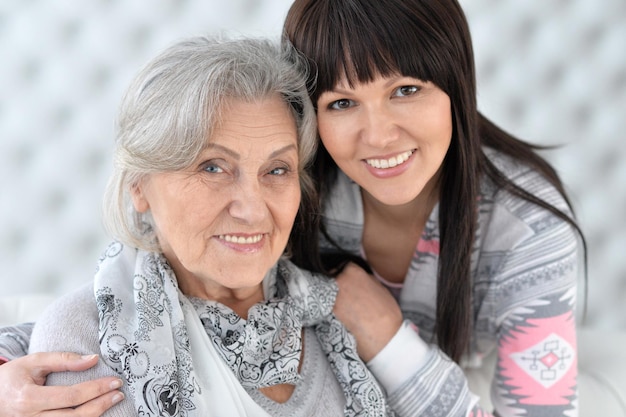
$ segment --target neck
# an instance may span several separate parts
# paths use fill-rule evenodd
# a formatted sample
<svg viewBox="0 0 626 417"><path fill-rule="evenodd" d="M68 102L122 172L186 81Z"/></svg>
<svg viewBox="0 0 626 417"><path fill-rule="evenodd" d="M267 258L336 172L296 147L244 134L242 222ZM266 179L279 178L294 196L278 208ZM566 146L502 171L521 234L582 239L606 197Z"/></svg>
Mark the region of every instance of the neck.
<svg viewBox="0 0 626 417"><path fill-rule="evenodd" d="M179 287L184 294L189 296L218 302L228 307L241 317L247 319L249 309L255 304L264 300L263 288L261 283L252 287L233 289L220 286L210 285L199 280L183 280L179 279L178 282Z"/></svg>
<svg viewBox="0 0 626 417"><path fill-rule="evenodd" d="M421 230L439 199L439 175L437 175L428 182L420 194L412 200L404 204L398 205L389 205L382 203L362 188L362 193L363 205L365 217L376 218L380 221L390 225L412 230L417 229Z"/></svg>

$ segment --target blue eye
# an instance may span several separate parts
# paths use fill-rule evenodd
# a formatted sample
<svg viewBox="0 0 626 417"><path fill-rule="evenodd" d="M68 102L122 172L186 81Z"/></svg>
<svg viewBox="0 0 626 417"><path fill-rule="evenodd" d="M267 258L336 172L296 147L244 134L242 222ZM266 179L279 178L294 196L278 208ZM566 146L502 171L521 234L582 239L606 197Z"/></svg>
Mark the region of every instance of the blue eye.
<svg viewBox="0 0 626 417"><path fill-rule="evenodd" d="M220 173L224 171L218 166L213 164L209 164L211 165L206 165L204 168L205 171L209 173Z"/></svg>
<svg viewBox="0 0 626 417"><path fill-rule="evenodd" d="M333 102L329 104L329 108L332 109L337 110L341 110L346 109L351 107L355 104L352 100L346 99L341 99Z"/></svg>
<svg viewBox="0 0 626 417"><path fill-rule="evenodd" d="M284 175L289 171L285 168L279 167L281 168L275 168L269 171L269 174L272 175Z"/></svg>

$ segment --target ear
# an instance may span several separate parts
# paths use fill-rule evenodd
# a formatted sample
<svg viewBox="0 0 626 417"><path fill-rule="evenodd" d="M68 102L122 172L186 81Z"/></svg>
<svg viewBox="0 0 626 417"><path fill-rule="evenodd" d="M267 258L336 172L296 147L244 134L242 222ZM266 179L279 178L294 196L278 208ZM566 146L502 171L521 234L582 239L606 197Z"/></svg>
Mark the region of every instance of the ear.
<svg viewBox="0 0 626 417"><path fill-rule="evenodd" d="M133 204L136 211L140 213L146 213L150 208L149 202L145 196L143 188L146 183L142 180L141 180L131 186L130 192Z"/></svg>

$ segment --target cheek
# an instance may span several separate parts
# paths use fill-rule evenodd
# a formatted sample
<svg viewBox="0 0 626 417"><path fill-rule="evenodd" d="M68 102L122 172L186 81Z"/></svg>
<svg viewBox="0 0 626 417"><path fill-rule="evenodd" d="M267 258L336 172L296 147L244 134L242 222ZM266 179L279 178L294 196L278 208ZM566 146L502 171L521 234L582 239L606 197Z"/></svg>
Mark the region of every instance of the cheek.
<svg viewBox="0 0 626 417"><path fill-rule="evenodd" d="M323 144L327 150L333 149L333 150L337 148L338 142L335 138L339 136L339 132L342 126L336 124L334 125L328 121L326 117L318 117L318 130L320 138Z"/></svg>
<svg viewBox="0 0 626 417"><path fill-rule="evenodd" d="M441 131L441 147L444 148L446 152L450 146L452 140L452 136L453 130L451 117L449 116L442 122Z"/></svg>
<svg viewBox="0 0 626 417"><path fill-rule="evenodd" d="M440 103L438 112L434 119L438 121L439 129L444 140L449 144L451 140L453 129L452 115L452 111L450 102L449 98L445 95L445 99L442 99L442 103Z"/></svg>
<svg viewBox="0 0 626 417"><path fill-rule="evenodd" d="M291 229L300 205L301 193L299 185L298 185L287 188L272 200L271 205L271 211L273 212L275 220L282 228L287 228Z"/></svg>
<svg viewBox="0 0 626 417"><path fill-rule="evenodd" d="M178 195L171 195L167 201L165 201L153 208L152 212L157 228L170 239L181 239L183 241L196 235L210 225L214 218L217 216L216 211L217 204L209 204L204 200L196 198L185 198L183 197L198 195L193 193L185 194L182 193Z"/></svg>
<svg viewBox="0 0 626 417"><path fill-rule="evenodd" d="M453 130L452 125L451 113L449 109L442 106L423 113L420 116L419 130L421 132L416 134L425 139L427 139L431 146L438 148L447 148L450 144Z"/></svg>
<svg viewBox="0 0 626 417"><path fill-rule="evenodd" d="M434 123L431 128L431 137L435 138L437 146L442 147L448 147L451 141L452 133L452 125L450 117L441 117L437 119L433 119Z"/></svg>

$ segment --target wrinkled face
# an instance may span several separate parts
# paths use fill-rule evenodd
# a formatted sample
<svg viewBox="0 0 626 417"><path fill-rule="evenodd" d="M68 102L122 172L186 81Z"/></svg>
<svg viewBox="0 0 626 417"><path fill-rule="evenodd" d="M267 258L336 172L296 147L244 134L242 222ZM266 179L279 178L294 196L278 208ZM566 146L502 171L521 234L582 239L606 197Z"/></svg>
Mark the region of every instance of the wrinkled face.
<svg viewBox="0 0 626 417"><path fill-rule="evenodd" d="M290 110L279 96L252 103L232 99L223 113L222 121L208 141L208 146L190 168L181 171L157 173L147 176L133 191L133 203L139 212L151 211L163 252L175 271L181 289L189 295L211 298L212 290L255 288L279 258L285 249L300 202L300 188L298 174L298 148L296 124Z"/></svg>
<svg viewBox="0 0 626 417"><path fill-rule="evenodd" d="M321 94L317 102L319 134L324 145L342 171L380 202L389 205L399 205L414 201L425 189L431 191L438 179L438 173L451 142L452 131L451 104L448 95L434 84L409 77L398 75L389 77L378 77L370 83L357 84L352 88L344 79L331 91Z"/></svg>

